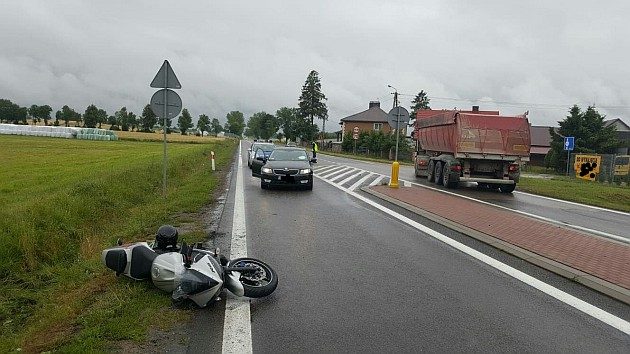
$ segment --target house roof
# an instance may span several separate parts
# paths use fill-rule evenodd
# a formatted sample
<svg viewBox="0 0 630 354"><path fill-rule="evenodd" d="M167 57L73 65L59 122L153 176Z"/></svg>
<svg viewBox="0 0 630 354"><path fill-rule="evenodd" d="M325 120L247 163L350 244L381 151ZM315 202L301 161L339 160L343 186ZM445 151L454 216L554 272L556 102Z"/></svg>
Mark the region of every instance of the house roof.
<svg viewBox="0 0 630 354"><path fill-rule="evenodd" d="M617 131L630 131L630 126L627 125L622 119L618 118L614 119L608 120L605 120L603 123L605 128L611 125L615 125L617 129Z"/></svg>
<svg viewBox="0 0 630 354"><path fill-rule="evenodd" d="M552 127L546 126L530 126L531 145L533 146L550 147L551 140L551 136L548 130Z"/></svg>
<svg viewBox="0 0 630 354"><path fill-rule="evenodd" d="M375 105L364 111L355 114L341 119L340 121L345 122L384 122L382 123L388 122L389 118L388 114L379 107Z"/></svg>

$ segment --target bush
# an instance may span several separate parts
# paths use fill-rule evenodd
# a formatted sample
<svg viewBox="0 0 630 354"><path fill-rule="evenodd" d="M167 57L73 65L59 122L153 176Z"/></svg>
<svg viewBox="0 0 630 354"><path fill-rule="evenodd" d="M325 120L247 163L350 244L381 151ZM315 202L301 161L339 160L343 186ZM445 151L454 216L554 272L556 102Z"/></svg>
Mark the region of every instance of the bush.
<svg viewBox="0 0 630 354"><path fill-rule="evenodd" d="M366 154L369 155L380 158L389 158L389 153L395 149L396 143L396 136L392 134L386 134L381 131L371 131L369 132L363 132L359 133L359 138L356 142L357 152L361 152L366 151ZM411 155L412 148L405 137L401 136L399 139L399 160L409 160ZM346 134L342 143L342 150L348 152L354 152L355 142L351 134Z"/></svg>

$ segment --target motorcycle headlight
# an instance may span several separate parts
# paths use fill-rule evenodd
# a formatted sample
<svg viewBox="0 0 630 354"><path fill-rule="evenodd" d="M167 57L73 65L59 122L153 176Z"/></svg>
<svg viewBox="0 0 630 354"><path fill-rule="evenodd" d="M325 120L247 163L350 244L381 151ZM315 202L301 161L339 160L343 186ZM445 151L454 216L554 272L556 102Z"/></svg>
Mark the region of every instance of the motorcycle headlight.
<svg viewBox="0 0 630 354"><path fill-rule="evenodd" d="M309 174L311 173L311 169L309 168L305 169L302 169L298 172L301 174Z"/></svg>
<svg viewBox="0 0 630 354"><path fill-rule="evenodd" d="M263 167L261 170L262 174L263 173L271 174L272 173L272 169L267 167Z"/></svg>

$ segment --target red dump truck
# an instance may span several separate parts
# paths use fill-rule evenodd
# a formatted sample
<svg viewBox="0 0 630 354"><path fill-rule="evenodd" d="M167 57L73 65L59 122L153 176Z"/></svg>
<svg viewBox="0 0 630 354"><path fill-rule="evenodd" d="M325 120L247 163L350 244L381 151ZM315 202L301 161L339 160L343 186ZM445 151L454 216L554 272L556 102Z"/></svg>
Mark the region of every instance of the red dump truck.
<svg viewBox="0 0 630 354"><path fill-rule="evenodd" d="M485 188L497 189L505 193L511 193L515 188L519 180L521 164L529 161L530 147L530 127L526 114L519 116L501 116L498 111L479 111L477 107L473 107L473 111L464 111L450 110L423 112L417 115L412 136L416 143L416 152L414 160L415 174L419 177L426 176L428 181L454 188L461 182L477 182L480 187Z"/></svg>

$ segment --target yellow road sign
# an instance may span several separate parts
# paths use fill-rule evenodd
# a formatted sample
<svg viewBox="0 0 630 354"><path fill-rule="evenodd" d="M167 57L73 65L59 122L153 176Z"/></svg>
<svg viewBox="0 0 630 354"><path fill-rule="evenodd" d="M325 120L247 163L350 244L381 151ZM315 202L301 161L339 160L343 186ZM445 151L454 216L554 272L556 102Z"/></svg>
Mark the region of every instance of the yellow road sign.
<svg viewBox="0 0 630 354"><path fill-rule="evenodd" d="M614 164L615 166L614 171L614 175L619 176L624 176L630 174L630 155L620 155L622 156L617 156L616 155Z"/></svg>
<svg viewBox="0 0 630 354"><path fill-rule="evenodd" d="M575 159L574 168L576 172L576 178L580 178L594 181L597 175L600 171L601 159L601 155L576 155Z"/></svg>

